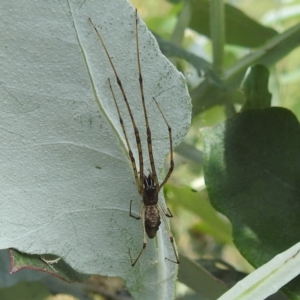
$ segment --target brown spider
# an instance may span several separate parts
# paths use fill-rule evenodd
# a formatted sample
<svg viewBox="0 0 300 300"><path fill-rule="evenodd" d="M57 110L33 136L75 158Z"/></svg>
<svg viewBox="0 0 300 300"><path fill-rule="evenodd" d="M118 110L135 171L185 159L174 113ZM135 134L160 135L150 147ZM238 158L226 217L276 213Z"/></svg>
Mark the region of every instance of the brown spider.
<svg viewBox="0 0 300 300"><path fill-rule="evenodd" d="M141 69L138 36L138 20L137 9L135 13L137 61L139 76L139 82L145 121L147 136L147 145L151 168L147 177L144 172L144 166L141 141L139 131L137 127L128 101L123 87L114 65L102 38L94 23L89 19L105 51L116 78L117 83L120 89L128 111L134 131L138 151L139 165L139 173L138 173L135 160L130 145L123 121L109 78L108 80L110 88L117 111L129 154L138 191L144 201L139 216L133 215L131 211L132 199L130 202L130 208L129 215L137 220L142 218L143 224L143 246L136 258L133 260L129 250L131 265L134 266L139 259L146 247L147 243L146 234L151 240L155 237L161 223L161 217L165 224L169 234L170 241L174 251L175 257L174 261L167 258L166 259L174 263L179 264L179 259L174 244L174 240L165 217L173 217L168 207L166 212L158 201L159 192L168 180L174 168L172 138L172 131L164 115L155 98L153 98L167 126L169 135L170 147L170 166L167 175L160 185L158 181L152 147L152 139L145 102L144 93L143 81Z"/></svg>

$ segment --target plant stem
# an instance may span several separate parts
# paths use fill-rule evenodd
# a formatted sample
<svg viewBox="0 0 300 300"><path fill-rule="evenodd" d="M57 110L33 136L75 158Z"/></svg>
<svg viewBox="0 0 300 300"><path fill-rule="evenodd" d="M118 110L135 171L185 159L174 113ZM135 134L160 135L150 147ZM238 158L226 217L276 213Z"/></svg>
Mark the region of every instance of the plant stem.
<svg viewBox="0 0 300 300"><path fill-rule="evenodd" d="M210 24L211 36L213 51L213 71L221 77L223 74L224 47L225 39L225 27L224 8L224 4L223 0L210 0Z"/></svg>

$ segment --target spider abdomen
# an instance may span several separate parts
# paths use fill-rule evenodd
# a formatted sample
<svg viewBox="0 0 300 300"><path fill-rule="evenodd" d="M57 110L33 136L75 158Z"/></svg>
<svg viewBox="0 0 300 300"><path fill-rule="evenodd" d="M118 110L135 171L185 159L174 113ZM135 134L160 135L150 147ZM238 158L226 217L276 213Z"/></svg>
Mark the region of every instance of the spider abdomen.
<svg viewBox="0 0 300 300"><path fill-rule="evenodd" d="M159 211L157 205L150 205L145 207L145 230L147 234L147 235L150 239L154 238L156 234L159 229L160 224L161 224Z"/></svg>

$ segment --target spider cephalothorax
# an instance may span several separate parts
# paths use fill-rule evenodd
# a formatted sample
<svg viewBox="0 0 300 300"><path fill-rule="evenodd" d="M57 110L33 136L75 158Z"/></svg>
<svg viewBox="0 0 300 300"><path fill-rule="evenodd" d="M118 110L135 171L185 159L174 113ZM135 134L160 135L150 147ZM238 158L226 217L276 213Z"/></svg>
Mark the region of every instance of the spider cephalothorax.
<svg viewBox="0 0 300 300"><path fill-rule="evenodd" d="M143 201L144 205L157 205L158 199L158 193L157 188L159 188L159 186L156 186L156 185L153 178L151 173L150 173L147 178L144 174L143 194Z"/></svg>

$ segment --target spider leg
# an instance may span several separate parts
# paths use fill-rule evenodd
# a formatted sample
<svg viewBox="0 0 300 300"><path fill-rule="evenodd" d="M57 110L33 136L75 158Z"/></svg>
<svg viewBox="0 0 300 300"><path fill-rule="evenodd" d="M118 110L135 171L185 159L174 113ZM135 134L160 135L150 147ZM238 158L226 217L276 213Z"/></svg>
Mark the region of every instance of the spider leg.
<svg viewBox="0 0 300 300"><path fill-rule="evenodd" d="M173 251L175 256L175 260L172 260L166 257L167 260L173 263L180 264L179 259L175 246L174 242L174 238L172 234L166 219L167 214L162 210L160 206L159 205L160 215L163 221L168 232L169 237L171 245L172 245ZM168 210L169 212L169 209Z"/></svg>
<svg viewBox="0 0 300 300"><path fill-rule="evenodd" d="M168 128L169 137L170 149L170 166L167 174L165 178L161 184L159 186L158 193L160 190L165 184L168 180L170 176L173 171L174 167L173 153L172 130L167 121L162 111L155 98L153 96L153 99L155 102L166 124ZM172 215L169 209L168 210L171 216Z"/></svg>
<svg viewBox="0 0 300 300"><path fill-rule="evenodd" d="M134 156L133 155L129 142L126 132L123 120L120 113L119 107L116 100L112 87L110 81L110 79L108 79L109 84L112 95L116 106L119 118L119 121L121 125L126 142L127 147L133 170L136 183L136 185L138 188L139 194L143 193L142 192L140 189L139 179Z"/></svg>
<svg viewBox="0 0 300 300"><path fill-rule="evenodd" d="M139 174L140 172L139 180L136 179L139 194L142 195L143 193L143 175L144 177L143 168L143 161L142 148L140 138L139 131L134 120L132 112L128 101L122 84L120 79L115 68L111 58L110 57L107 49L101 36L93 22L92 22L90 18L89 19L89 20L93 27L104 49L106 54L114 73L119 87L123 96L131 121L134 131L137 146L138 150L139 162ZM135 172L136 167L134 170L135 162L133 165L133 161L131 157L131 160L134 172L134 177L138 178L137 172ZM123 132L125 136L125 129L123 129ZM119 114L120 123L121 119ZM128 142L127 146L127 148L129 144ZM128 152L129 150L131 148L128 148ZM124 128L123 125L122 128ZM123 124L122 122L121 125ZM130 157L130 152L129 155Z"/></svg>
<svg viewBox="0 0 300 300"><path fill-rule="evenodd" d="M129 254L131 262L132 267L134 266L141 256L145 249L147 244L147 240L145 228L144 221L145 207L143 206L141 211L141 215L143 227L143 243L142 248L139 253L137 257L133 261L130 250L129 248Z"/></svg>
<svg viewBox="0 0 300 300"><path fill-rule="evenodd" d="M161 212L163 212L163 213L166 217L171 218L173 217L173 215L168 207L167 206L166 211L164 208L161 203L158 202L158 205Z"/></svg>
<svg viewBox="0 0 300 300"><path fill-rule="evenodd" d="M144 91L143 81L141 69L140 56L138 38L138 22L137 9L136 11L136 38L137 58L138 64L139 80L140 90L144 115L146 127L147 139L147 143L150 162L152 176L157 187L159 186L154 160L152 146L152 141L151 132L149 124L146 106L145 102Z"/></svg>
<svg viewBox="0 0 300 300"><path fill-rule="evenodd" d="M141 216L139 216L132 214L131 210L132 204L132 199L130 202L130 207L129 216L132 217L137 220L141 219Z"/></svg>

